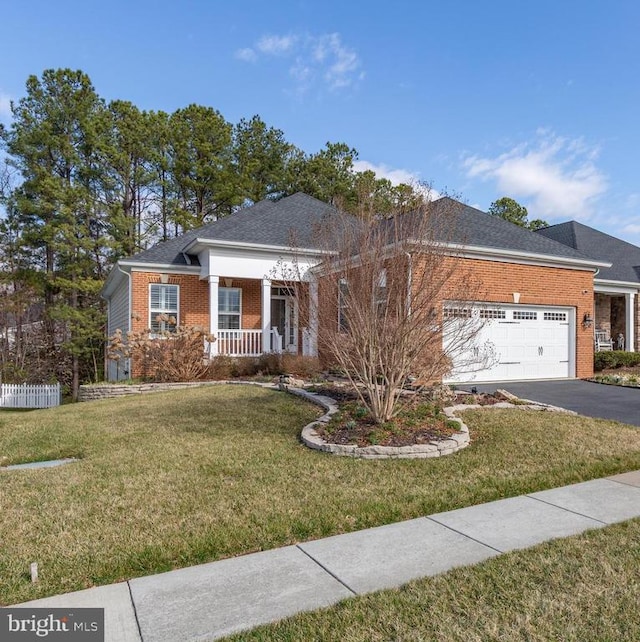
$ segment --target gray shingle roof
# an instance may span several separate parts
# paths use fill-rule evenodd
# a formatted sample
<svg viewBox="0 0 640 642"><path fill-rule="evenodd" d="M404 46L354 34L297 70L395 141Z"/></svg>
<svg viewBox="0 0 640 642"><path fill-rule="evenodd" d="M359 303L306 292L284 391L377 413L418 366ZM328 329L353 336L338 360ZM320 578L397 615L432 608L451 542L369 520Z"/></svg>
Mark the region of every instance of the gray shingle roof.
<svg viewBox="0 0 640 642"><path fill-rule="evenodd" d="M178 266L187 264L183 254L184 248L197 238L233 242L276 246L286 248L294 245L300 248L321 249L318 228L337 212L333 207L303 193L297 193L277 201L266 200L176 238L156 245L151 248L128 259L135 262L154 263ZM447 197L434 201L435 212L452 218L450 233L446 240L457 244L524 252L566 258L588 260L588 256L570 246L535 233Z"/></svg>
<svg viewBox="0 0 640 642"><path fill-rule="evenodd" d="M166 263L172 265L187 265L181 251L195 238L275 246L287 248L293 245L300 248L319 249L317 234L314 234L320 224L337 211L333 207L306 194L298 193L277 201L265 200L205 226L188 232L180 237L156 245L151 248L128 259L132 261L154 263Z"/></svg>
<svg viewBox="0 0 640 642"><path fill-rule="evenodd" d="M601 268L596 278L615 281L640 282L640 247L636 246L575 221L571 221L541 229L537 233L547 238L555 240L578 250L593 259L607 261L612 263L611 268Z"/></svg>
<svg viewBox="0 0 640 642"><path fill-rule="evenodd" d="M569 258L587 260L591 258L580 251L551 239L543 237L531 231L467 205L463 204L448 197L444 197L435 201L434 206L444 217L450 212L453 221L451 235L447 240L463 245L518 251L564 258Z"/></svg>

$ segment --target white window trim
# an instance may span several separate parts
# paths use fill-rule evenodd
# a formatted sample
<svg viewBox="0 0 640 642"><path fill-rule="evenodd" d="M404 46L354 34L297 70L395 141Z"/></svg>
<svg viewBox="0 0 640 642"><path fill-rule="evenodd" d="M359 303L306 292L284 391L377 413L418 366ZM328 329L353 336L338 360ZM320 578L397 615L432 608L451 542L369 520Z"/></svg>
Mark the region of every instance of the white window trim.
<svg viewBox="0 0 640 642"><path fill-rule="evenodd" d="M236 287L219 287L218 290L219 294L217 295L220 296L221 291L235 290L239 292L239 312L237 313L221 312L219 307L220 303L218 298L218 330L228 330L228 329L220 327L220 321L222 317L239 316L239 325L238 329L242 329L243 309L243 293L242 288Z"/></svg>
<svg viewBox="0 0 640 642"><path fill-rule="evenodd" d="M152 331L152 324L153 316L156 316L160 314L169 314L176 317L176 328L180 323L180 319L179 315L180 309L180 284L175 284L149 283L148 292L149 323L150 335L151 339L160 336ZM176 311L162 310L152 310L151 303L151 291L153 286L168 287L175 287L177 292L176 300L177 302L177 307Z"/></svg>

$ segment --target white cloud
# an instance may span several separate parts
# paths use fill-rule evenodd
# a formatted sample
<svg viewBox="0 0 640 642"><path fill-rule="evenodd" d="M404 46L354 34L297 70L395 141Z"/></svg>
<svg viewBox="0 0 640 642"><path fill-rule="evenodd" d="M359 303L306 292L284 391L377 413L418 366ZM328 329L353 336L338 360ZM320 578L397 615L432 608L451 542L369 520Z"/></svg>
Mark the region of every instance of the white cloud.
<svg viewBox="0 0 640 642"><path fill-rule="evenodd" d="M280 55L289 52L294 46L297 40L297 36L282 36L268 35L261 38L256 45L256 48L263 53L273 55Z"/></svg>
<svg viewBox="0 0 640 642"><path fill-rule="evenodd" d="M339 32L317 35L265 35L258 40L254 46L237 50L234 55L237 59L247 62L255 62L261 57L280 57L290 61L288 72L290 77L294 80L296 92L301 95L316 84L321 84L335 91L351 87L364 77L361 61L356 51L343 43Z"/></svg>
<svg viewBox="0 0 640 642"><path fill-rule="evenodd" d="M435 200L441 197L442 194L428 185L421 182L419 175L408 170L396 168L392 168L383 163L376 165L368 161L360 160L356 160L353 164L355 172L373 171L378 179L388 179L392 185L406 184L412 186L429 198L429 200Z"/></svg>
<svg viewBox="0 0 640 642"><path fill-rule="evenodd" d="M581 139L567 139L547 130L539 129L533 141L517 145L508 151L494 157L468 156L462 162L468 177L488 181L494 181L499 192L517 199L527 199L531 215L535 217L586 219L592 214L594 201L608 189L607 178L595 165L599 150L595 147L590 147Z"/></svg>
<svg viewBox="0 0 640 642"><path fill-rule="evenodd" d="M635 235L640 235L640 223L634 223L626 225L622 230L628 234Z"/></svg>
<svg viewBox="0 0 640 642"><path fill-rule="evenodd" d="M8 123L12 120L11 103L11 97L5 93L0 90L0 122Z"/></svg>
<svg viewBox="0 0 640 642"><path fill-rule="evenodd" d="M240 60L246 62L255 62L258 58L256 52L251 48L243 48L235 51L235 57Z"/></svg>
<svg viewBox="0 0 640 642"><path fill-rule="evenodd" d="M345 46L342 42L339 33L331 33L317 38L314 48L313 55L315 60L320 63L326 63L327 65L324 77L329 86L335 89L349 86L355 78L362 78L364 74L360 70L360 61L355 51Z"/></svg>
<svg viewBox="0 0 640 642"><path fill-rule="evenodd" d="M384 164L376 165L370 162L362 160L356 160L353 164L355 171L360 172L369 171L373 171L377 177L387 179L394 185L402 183L409 184L419 182L419 176L416 174L404 169L394 169Z"/></svg>

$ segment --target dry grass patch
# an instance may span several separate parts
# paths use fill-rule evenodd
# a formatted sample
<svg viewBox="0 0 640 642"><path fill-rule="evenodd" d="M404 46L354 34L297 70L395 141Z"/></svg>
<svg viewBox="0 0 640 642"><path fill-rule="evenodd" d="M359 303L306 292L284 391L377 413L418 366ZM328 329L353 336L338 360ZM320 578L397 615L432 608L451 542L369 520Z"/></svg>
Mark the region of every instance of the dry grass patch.
<svg viewBox="0 0 640 642"><path fill-rule="evenodd" d="M0 603L7 604L363 528L640 468L640 430L618 423L548 413L513 410L470 411L464 414L474 443L462 452L436 460L357 461L309 450L298 442L301 428L319 413L317 408L285 394L250 386L227 385L108 400L27 413L0 413L0 453L14 462L82 455L82 461L55 469L1 472L0 515ZM30 562L39 561L41 582L31 586L27 574Z"/></svg>
<svg viewBox="0 0 640 642"><path fill-rule="evenodd" d="M297 642L301 640L315 640L349 642L422 642L426 640L469 642L520 641L609 642L640 639L640 576L640 519L625 523L501 556L475 566L458 569L436 577L412 582L399 589L385 591L344 601L334 607L293 617L276 624L226 638L230 642Z"/></svg>

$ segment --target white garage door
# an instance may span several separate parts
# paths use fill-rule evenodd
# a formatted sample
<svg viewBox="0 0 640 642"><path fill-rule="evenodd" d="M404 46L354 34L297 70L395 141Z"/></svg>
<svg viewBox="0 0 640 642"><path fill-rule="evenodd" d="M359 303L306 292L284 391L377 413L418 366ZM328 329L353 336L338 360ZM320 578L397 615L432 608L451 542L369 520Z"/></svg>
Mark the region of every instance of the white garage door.
<svg viewBox="0 0 640 642"><path fill-rule="evenodd" d="M454 368L446 382L474 381L490 381L565 378L574 376L573 341L575 322L575 315L572 308L527 306L521 305L478 306L470 308L458 307L449 303L445 308L445 318L449 318L449 323L479 328L473 342L452 352ZM445 330L445 347L456 342L450 333L449 339Z"/></svg>

